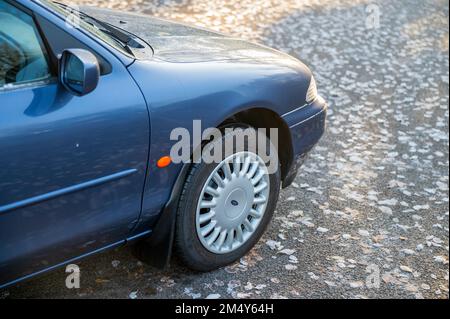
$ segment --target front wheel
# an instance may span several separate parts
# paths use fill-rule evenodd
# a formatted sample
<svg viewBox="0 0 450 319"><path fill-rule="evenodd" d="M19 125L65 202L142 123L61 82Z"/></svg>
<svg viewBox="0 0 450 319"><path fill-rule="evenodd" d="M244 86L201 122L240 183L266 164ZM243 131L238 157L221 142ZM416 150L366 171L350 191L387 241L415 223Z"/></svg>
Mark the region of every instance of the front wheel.
<svg viewBox="0 0 450 319"><path fill-rule="evenodd" d="M203 162L193 165L187 177L180 200L177 214L176 243L177 249L181 258L187 266L195 270L208 271L230 264L244 255L255 245L263 233L271 219L278 199L280 184L280 176L279 169L269 174L268 167L261 157L249 150L235 152L225 158L219 163L208 164ZM231 137L224 136L224 140Z"/></svg>

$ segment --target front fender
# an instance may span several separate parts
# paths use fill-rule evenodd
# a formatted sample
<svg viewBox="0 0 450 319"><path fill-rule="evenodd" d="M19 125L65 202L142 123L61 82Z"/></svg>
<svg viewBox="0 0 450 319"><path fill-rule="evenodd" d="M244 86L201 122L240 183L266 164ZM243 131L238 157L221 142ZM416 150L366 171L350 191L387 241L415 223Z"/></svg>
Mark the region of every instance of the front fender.
<svg viewBox="0 0 450 319"><path fill-rule="evenodd" d="M309 69L301 63L291 58L283 60L261 62L254 60L232 61L220 61L196 63L169 63L155 59L148 61L137 61L128 69L140 87L148 103L152 130L148 179L143 196L143 207L140 220L135 232L143 231L156 222L162 209L169 199L176 180L182 168L183 164L171 165L163 169L157 168L156 163L159 158L170 154L170 150L175 141L170 140L170 132L177 127L186 128L192 134L193 120L201 120L203 129L217 126L232 115L253 107L266 108L281 116L304 103L306 93L311 75Z"/></svg>

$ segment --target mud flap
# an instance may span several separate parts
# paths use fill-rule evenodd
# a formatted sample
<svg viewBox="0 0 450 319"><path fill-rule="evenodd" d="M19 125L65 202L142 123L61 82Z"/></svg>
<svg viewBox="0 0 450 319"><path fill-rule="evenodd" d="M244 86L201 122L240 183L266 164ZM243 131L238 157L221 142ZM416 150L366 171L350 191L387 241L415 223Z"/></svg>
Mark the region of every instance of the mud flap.
<svg viewBox="0 0 450 319"><path fill-rule="evenodd" d="M164 207L158 220L152 230L152 234L149 238L135 244L133 248L133 252L136 257L143 262L157 268L163 269L169 266L172 253L175 231L177 209L180 195L188 172L190 168L190 164L184 164L179 174L175 183L169 200Z"/></svg>

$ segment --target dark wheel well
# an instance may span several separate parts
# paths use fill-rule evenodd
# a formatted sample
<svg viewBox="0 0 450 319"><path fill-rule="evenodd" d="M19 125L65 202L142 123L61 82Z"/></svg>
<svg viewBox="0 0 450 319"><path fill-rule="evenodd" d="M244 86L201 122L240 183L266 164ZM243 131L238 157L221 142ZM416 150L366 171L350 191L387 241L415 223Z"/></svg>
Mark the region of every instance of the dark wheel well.
<svg viewBox="0 0 450 319"><path fill-rule="evenodd" d="M270 135L270 128L278 128L279 141L278 142L278 151L281 168L281 179L284 180L292 164L293 153L291 135L287 125L278 114L268 109L262 108L251 108L233 115L220 124L218 127L233 123L242 123L250 125L256 128L265 128L268 135Z"/></svg>

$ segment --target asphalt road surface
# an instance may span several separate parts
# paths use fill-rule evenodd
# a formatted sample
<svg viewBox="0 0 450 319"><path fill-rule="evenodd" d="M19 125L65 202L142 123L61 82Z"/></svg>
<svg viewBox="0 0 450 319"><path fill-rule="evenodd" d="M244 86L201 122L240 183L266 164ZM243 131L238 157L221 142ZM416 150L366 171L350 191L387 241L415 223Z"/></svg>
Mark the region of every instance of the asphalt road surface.
<svg viewBox="0 0 450 319"><path fill-rule="evenodd" d="M446 0L376 1L277 1L273 0L205 1L84 1L74 2L145 13L202 26L271 46L301 58L314 72L320 92L331 104L327 133L313 152L292 187L282 191L274 220L258 245L237 264L209 273L197 273L187 270L175 258L169 270L159 271L139 262L133 257L129 248L121 248L78 262L81 272L81 288L69 290L65 285L66 273L61 269L0 292L0 298L330 298L448 298L449 215L448 190L449 148L448 140L449 102L449 6Z"/></svg>

